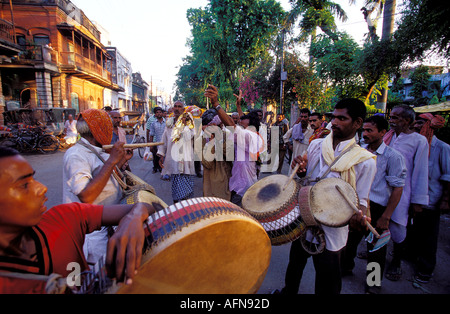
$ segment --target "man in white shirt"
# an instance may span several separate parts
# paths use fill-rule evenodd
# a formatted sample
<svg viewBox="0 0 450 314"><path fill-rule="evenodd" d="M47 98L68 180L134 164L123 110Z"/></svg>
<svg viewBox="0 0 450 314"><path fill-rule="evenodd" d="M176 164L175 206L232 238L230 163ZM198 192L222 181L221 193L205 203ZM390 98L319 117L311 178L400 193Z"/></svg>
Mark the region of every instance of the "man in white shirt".
<svg viewBox="0 0 450 314"><path fill-rule="evenodd" d="M65 139L67 144L72 144L76 143L78 135L77 128L76 130L77 121L73 119L73 115L71 114L68 115L68 120L65 121L64 131L66 135L64 138Z"/></svg>
<svg viewBox="0 0 450 314"><path fill-rule="evenodd" d="M174 117L168 118L161 141L165 144L158 146L157 154L160 158L159 162L165 173L171 176L172 188L172 197L174 203L194 197L194 181L193 179L196 174L194 162L194 146L193 142L195 133L194 129L191 129L187 124L188 117L184 116L185 108L184 102L179 101L175 101L173 108Z"/></svg>
<svg viewBox="0 0 450 314"><path fill-rule="evenodd" d="M332 119L332 133L325 138L312 141L307 152L307 160L298 155L291 166L301 165L297 173L301 176L306 172L311 178L322 177L325 173L325 178L336 177L344 180L353 186L358 196L360 212L352 217L350 223L356 225L364 225L370 189L376 170L375 156L356 144L355 137L357 130L361 128L366 114L365 104L356 99L343 99L335 107ZM339 294L342 286L340 261L342 251L345 247L348 235L348 226L334 228L319 224L320 229L324 232L326 247L323 252L312 256L316 272L315 294ZM308 259L311 255L303 247L300 240L292 242L288 266L285 278L285 286L281 292L287 294L297 294L303 272ZM330 164L346 149L350 149L331 168L330 172L326 174ZM307 240L312 241L311 237L307 234Z"/></svg>
<svg viewBox="0 0 450 314"><path fill-rule="evenodd" d="M118 203L122 194L122 190L117 180L113 177L113 173L116 166L121 167L126 161L127 155L123 147L124 142L118 142L114 145L109 154L102 151L102 145L107 145L111 142L113 126L110 118L106 111L95 109L88 109L81 113L77 123L77 129L80 134L81 138L77 143L66 151L63 160L63 203L70 203L74 202L89 203L99 205L110 205ZM102 230L93 232L87 235L83 249L86 257L89 264L94 264L106 254L106 247L108 239L108 233L105 227ZM95 150L105 161L104 163L94 152Z"/></svg>

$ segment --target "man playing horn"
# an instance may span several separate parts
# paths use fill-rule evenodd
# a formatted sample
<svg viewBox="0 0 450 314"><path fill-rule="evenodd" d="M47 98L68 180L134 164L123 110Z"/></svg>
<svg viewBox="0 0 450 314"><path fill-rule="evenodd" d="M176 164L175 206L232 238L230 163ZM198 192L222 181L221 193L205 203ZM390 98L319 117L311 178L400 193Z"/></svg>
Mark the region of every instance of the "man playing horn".
<svg viewBox="0 0 450 314"><path fill-rule="evenodd" d="M113 175L116 166L121 168L130 157L125 151L123 145L126 143L120 142L115 143L109 154L102 151L102 145L110 144L113 136L113 125L110 117L106 111L95 109L87 109L81 113L77 123L77 130L81 138L75 145L66 151L63 160L63 203L80 202L101 205L109 205L118 203L122 195L122 189L118 182ZM93 265L106 254L106 245L108 238L108 232L105 227L100 231L96 231L86 236L86 240L84 245L84 249L88 262ZM104 163L94 152L95 150L105 161Z"/></svg>

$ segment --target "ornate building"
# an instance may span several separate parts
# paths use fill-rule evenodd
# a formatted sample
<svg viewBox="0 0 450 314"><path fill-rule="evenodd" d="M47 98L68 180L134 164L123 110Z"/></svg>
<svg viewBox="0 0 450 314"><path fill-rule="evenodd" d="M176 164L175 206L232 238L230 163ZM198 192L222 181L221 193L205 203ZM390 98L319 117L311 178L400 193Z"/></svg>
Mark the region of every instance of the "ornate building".
<svg viewBox="0 0 450 314"><path fill-rule="evenodd" d="M104 89L120 92L121 90L117 82L113 82L110 67L112 58L105 46L101 43L100 32L81 10L67 0L0 0L0 18L4 20L3 24L12 26L0 29L13 40L20 51L13 56L4 58L0 54L0 67L5 110L9 107L31 108L42 107L55 107L74 108L78 112L88 108L104 108Z"/></svg>

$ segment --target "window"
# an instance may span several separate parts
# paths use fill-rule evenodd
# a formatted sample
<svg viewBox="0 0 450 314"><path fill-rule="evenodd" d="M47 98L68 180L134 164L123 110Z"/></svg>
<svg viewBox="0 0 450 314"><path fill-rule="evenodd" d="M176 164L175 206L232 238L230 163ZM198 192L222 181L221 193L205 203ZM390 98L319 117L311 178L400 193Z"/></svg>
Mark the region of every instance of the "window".
<svg viewBox="0 0 450 314"><path fill-rule="evenodd" d="M45 35L35 35L33 36L34 42L37 46L38 45L44 46L50 43L49 36Z"/></svg>
<svg viewBox="0 0 450 314"><path fill-rule="evenodd" d="M77 114L79 111L79 98L77 93L71 93L71 107L76 110Z"/></svg>
<svg viewBox="0 0 450 314"><path fill-rule="evenodd" d="M26 44L26 39L25 35L17 35L16 38L17 44L23 46L27 45Z"/></svg>

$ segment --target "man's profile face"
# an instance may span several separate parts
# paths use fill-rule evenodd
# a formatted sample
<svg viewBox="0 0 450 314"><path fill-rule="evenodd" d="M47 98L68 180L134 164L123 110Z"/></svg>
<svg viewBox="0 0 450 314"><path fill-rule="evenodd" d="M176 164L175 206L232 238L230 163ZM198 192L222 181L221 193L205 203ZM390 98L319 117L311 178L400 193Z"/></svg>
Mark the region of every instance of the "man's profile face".
<svg viewBox="0 0 450 314"><path fill-rule="evenodd" d="M34 179L34 170L26 160L21 155L0 158L0 186L2 186L2 193L0 193L0 226L23 227L28 227L36 225L40 220L43 214L47 209L44 204L47 200L45 195L47 191L47 187Z"/></svg>

